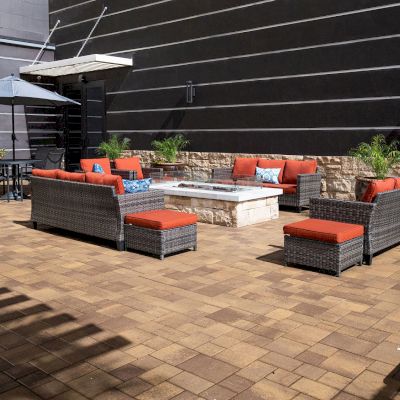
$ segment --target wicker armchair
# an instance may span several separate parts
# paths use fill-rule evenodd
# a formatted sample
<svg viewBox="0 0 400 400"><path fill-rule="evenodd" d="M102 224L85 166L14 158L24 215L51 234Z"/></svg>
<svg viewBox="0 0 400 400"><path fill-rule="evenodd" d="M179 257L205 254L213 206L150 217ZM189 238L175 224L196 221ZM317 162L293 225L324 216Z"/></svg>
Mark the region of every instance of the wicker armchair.
<svg viewBox="0 0 400 400"><path fill-rule="evenodd" d="M98 185L32 176L32 209L31 220L36 230L38 223L79 233L115 241L119 251L124 249L124 218L126 214L164 208L164 196L162 191L150 191L142 193L116 195L114 187Z"/></svg>
<svg viewBox="0 0 400 400"><path fill-rule="evenodd" d="M350 223L364 225L365 229L364 240L364 259L367 264L371 266L373 255L378 252L400 243L400 190L379 193L373 203L369 203L354 201L345 201L333 199L321 199L314 198L310 200L310 218L330 220Z"/></svg>
<svg viewBox="0 0 400 400"><path fill-rule="evenodd" d="M321 189L321 173L316 173L314 174L299 174L297 180L297 189L295 194L289 194L285 193L279 197L279 205L295 207L299 213L303 207L309 206L311 197L320 197ZM232 168L216 168L212 170L212 179L222 179L220 180L232 179Z"/></svg>

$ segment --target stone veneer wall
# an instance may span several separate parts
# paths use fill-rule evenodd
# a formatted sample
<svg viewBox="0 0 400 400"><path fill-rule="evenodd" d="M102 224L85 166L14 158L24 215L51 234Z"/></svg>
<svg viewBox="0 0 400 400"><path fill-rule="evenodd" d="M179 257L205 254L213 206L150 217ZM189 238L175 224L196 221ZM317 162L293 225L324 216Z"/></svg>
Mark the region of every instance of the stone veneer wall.
<svg viewBox="0 0 400 400"><path fill-rule="evenodd" d="M179 157L179 161L186 162L188 170L195 172L205 177L210 176L212 168L223 167L232 167L235 157L257 157L271 159L286 159L307 160L316 159L323 178L322 183L322 195L326 197L355 200L355 176L372 176L371 171L354 158L347 156L301 156L270 154L245 154L194 152L182 152ZM142 150L132 150L125 153L128 155L140 156L143 164L148 165L155 161L155 157L154 152ZM393 173L394 176L400 176L400 165Z"/></svg>

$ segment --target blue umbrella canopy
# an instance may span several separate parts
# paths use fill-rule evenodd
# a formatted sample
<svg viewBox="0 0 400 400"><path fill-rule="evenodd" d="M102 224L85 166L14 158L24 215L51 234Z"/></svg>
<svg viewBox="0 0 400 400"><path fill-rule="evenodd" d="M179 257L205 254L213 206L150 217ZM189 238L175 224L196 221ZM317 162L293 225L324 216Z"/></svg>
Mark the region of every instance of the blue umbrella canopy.
<svg viewBox="0 0 400 400"><path fill-rule="evenodd" d="M13 160L15 160L15 143L16 139L14 117L14 105L24 105L28 106L37 105L43 106L50 105L54 106L75 105L80 105L80 103L65 97L55 92L49 91L22 79L16 77L13 75L0 79L0 104L8 105L12 106L12 131L13 153Z"/></svg>
<svg viewBox="0 0 400 400"><path fill-rule="evenodd" d="M74 104L76 105L80 105L80 103L65 97L57 93L42 88L12 75L5 78L0 79L0 104L11 105L49 105L58 106Z"/></svg>

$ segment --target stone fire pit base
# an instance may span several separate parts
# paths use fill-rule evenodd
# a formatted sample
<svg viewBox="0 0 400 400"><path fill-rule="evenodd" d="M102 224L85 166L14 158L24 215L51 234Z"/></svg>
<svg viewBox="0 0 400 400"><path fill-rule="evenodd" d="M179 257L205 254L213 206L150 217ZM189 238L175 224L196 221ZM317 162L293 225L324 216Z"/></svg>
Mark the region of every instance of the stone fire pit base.
<svg viewBox="0 0 400 400"><path fill-rule="evenodd" d="M197 215L200 222L231 227L241 227L255 224L278 218L279 216L278 196L244 201L240 202L236 202L221 200L171 195L166 195L165 200L166 208L192 213Z"/></svg>

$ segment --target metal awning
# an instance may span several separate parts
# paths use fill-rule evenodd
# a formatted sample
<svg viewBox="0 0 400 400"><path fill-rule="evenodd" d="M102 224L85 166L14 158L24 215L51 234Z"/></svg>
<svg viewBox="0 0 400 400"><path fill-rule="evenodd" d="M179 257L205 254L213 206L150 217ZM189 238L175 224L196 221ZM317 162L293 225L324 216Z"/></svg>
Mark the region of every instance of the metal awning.
<svg viewBox="0 0 400 400"><path fill-rule="evenodd" d="M133 62L132 59L111 56L99 54L93 54L91 55L81 56L62 60L47 62L42 62L44 63L20 67L20 74L25 74L46 76L50 76L54 77L98 71L116 68L133 66Z"/></svg>

